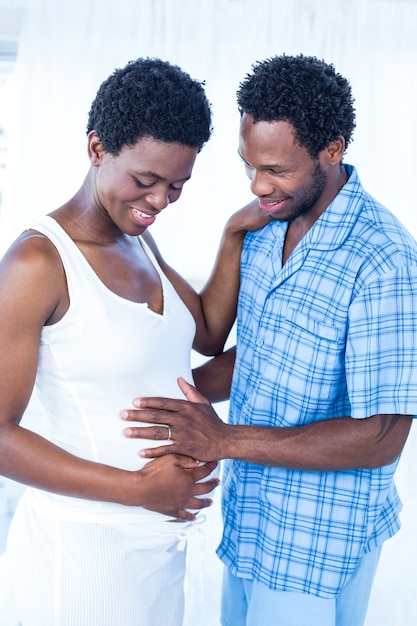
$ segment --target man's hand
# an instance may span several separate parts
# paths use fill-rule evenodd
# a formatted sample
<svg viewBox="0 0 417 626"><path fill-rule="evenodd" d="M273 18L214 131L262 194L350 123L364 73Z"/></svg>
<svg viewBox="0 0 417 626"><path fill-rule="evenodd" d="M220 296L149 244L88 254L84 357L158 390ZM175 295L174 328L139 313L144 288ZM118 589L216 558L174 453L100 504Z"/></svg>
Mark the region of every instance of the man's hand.
<svg viewBox="0 0 417 626"><path fill-rule="evenodd" d="M145 449L140 452L140 456L147 458L160 457L169 454L176 454L185 455L201 461L217 461L223 458L220 448L225 439L228 427L218 416L208 401L191 385L187 383L184 379L180 378L178 382L187 400L152 397L135 399L133 403L136 409L123 410L120 415L123 420L138 422L148 422L156 425L144 427L132 426L124 429L124 436L133 438L160 439L161 429L160 424L170 426L172 444L150 449Z"/></svg>

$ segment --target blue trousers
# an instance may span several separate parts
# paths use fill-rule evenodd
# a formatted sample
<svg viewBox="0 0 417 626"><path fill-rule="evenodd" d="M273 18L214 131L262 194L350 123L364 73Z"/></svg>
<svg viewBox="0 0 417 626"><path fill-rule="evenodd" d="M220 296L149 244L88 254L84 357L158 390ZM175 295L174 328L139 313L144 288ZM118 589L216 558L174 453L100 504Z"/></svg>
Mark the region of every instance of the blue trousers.
<svg viewBox="0 0 417 626"><path fill-rule="evenodd" d="M315 626L363 626L365 620L371 589L381 550L379 548L362 556L357 568L336 598L327 599L304 593L276 591L250 580L236 577L226 569L223 578L221 621L222 626L298 626L302 625Z"/></svg>

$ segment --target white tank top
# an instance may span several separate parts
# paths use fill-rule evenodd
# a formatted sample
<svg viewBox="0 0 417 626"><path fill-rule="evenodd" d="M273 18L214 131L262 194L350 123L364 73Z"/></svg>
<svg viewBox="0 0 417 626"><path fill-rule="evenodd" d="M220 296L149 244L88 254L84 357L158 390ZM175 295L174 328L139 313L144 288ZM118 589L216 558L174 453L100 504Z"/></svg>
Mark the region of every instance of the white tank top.
<svg viewBox="0 0 417 626"><path fill-rule="evenodd" d="M176 380L180 375L192 383L190 356L195 330L194 319L159 266L154 256L142 238L138 239L159 275L163 292L163 315L153 312L146 304L132 302L115 294L104 285L74 242L53 218L45 216L31 223L31 228L45 234L54 244L60 255L66 275L70 302L68 310L59 322L43 328L41 336L39 362L36 383L37 396L43 411L43 435L53 443L78 457L128 470L138 470L147 462L138 456L139 449L160 445L160 442L125 438L122 431L126 424L118 416L122 409L132 407L132 400L139 396L183 397ZM115 503L99 502L52 494L36 489L30 489L32 496L53 515L96 521L104 521L115 515L118 521L136 521L140 518L163 520L168 518L139 507L129 507Z"/></svg>

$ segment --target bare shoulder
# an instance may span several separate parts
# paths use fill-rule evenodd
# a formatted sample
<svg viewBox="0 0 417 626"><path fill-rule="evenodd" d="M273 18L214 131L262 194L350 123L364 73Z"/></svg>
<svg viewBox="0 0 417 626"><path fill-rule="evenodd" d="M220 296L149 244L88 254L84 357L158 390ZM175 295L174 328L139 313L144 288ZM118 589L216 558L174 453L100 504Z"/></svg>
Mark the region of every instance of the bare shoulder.
<svg viewBox="0 0 417 626"><path fill-rule="evenodd" d="M33 230L26 230L19 236L6 252L0 263L0 295L4 305L9 304L12 308L28 306L35 316L37 310L46 320L57 306L61 299L66 297L66 283L65 274L59 254L52 242L45 235Z"/></svg>
<svg viewBox="0 0 417 626"><path fill-rule="evenodd" d="M44 276L50 276L51 280L59 278L63 273L63 268L59 254L52 242L45 235L33 230L26 230L12 244L6 252L0 263L0 278L5 275L16 278L27 276L32 279L36 276L40 279Z"/></svg>

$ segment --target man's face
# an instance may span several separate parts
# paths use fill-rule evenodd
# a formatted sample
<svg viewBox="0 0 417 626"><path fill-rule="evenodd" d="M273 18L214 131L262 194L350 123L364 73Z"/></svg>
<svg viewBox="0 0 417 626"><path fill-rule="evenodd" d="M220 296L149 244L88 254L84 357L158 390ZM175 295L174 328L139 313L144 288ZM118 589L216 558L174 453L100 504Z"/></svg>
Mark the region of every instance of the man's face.
<svg viewBox="0 0 417 626"><path fill-rule="evenodd" d="M314 161L306 149L295 142L292 126L287 122L254 122L250 115L244 114L241 121L240 134L239 153L245 165L246 172L249 178L252 193L258 197L260 207L268 213L272 219L288 222L296 220L298 217L310 215L315 220L328 204L322 202L327 183L327 175L320 164L320 157Z"/></svg>

